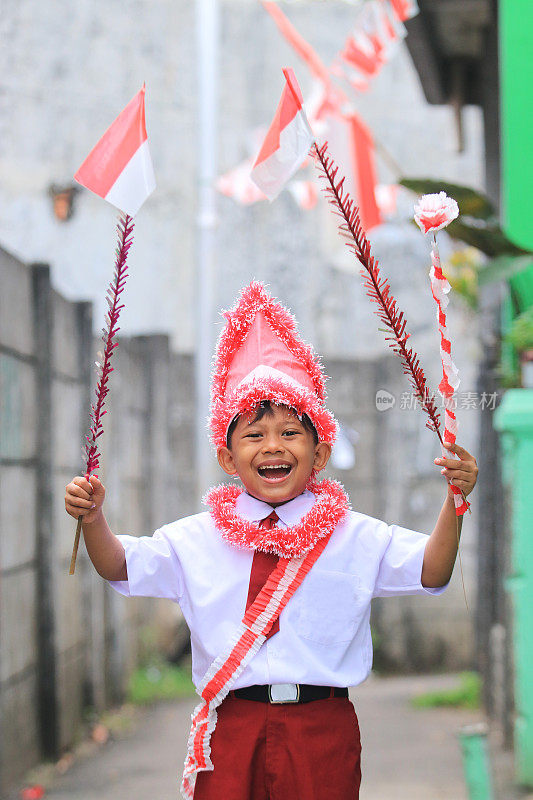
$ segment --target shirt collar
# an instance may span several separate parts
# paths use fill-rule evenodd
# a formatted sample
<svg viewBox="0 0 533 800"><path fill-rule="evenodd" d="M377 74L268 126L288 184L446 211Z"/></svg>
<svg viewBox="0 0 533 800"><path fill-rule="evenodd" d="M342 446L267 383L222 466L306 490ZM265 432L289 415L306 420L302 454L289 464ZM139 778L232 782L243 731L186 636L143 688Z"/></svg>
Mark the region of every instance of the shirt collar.
<svg viewBox="0 0 533 800"><path fill-rule="evenodd" d="M288 527L299 523L303 516L310 511L315 501L315 497L309 490L305 490L304 492L291 500L275 508L271 507L268 503L261 501L244 492L239 495L236 502L236 512L241 516L249 521L259 521L265 518L275 511L283 524Z"/></svg>

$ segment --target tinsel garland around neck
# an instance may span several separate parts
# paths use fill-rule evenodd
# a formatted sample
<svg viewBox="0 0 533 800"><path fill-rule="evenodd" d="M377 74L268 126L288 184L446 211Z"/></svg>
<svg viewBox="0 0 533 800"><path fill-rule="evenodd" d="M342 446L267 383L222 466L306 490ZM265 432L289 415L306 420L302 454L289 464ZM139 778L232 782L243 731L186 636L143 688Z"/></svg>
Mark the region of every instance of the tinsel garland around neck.
<svg viewBox="0 0 533 800"><path fill-rule="evenodd" d="M326 479L319 482L310 483L308 488L315 496L315 503L309 512L303 516L298 524L285 528L277 528L267 529L259 527L257 522L251 522L245 519L236 512L236 501L244 489L233 485L221 485L212 489L206 494L204 501L209 507L217 528L228 543L236 547L274 553L283 558L302 557L310 551L319 539L331 534L350 508L349 500L342 486L336 481Z"/></svg>

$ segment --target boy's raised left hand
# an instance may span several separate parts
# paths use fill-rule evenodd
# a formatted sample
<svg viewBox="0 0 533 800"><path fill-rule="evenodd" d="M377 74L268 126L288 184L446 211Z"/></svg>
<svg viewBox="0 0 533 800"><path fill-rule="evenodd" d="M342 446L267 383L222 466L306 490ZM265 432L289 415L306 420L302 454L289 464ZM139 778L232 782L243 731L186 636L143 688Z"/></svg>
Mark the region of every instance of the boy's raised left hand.
<svg viewBox="0 0 533 800"><path fill-rule="evenodd" d="M455 454L459 458L435 458L434 463L441 467L441 474L447 479L449 484L453 484L462 490L465 496L469 495L472 491L477 481L478 469L476 459L465 449L456 444L452 444L448 442L443 442L446 449ZM452 496L452 490L448 489L449 495Z"/></svg>

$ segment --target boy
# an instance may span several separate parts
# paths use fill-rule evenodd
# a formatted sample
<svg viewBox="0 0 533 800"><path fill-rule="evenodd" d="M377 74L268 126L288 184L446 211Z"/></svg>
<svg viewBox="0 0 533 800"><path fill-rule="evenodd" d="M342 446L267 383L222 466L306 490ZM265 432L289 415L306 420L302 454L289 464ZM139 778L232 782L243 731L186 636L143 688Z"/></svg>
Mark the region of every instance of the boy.
<svg viewBox="0 0 533 800"><path fill-rule="evenodd" d="M191 632L193 680L202 699L194 714L182 787L184 797L206 800L351 800L360 796L360 741L357 719L346 687L362 682L371 670L372 652L369 622L371 597L443 592L452 572L457 550L457 531L453 496L449 490L431 537L352 512L342 487L334 481L315 479L328 462L337 424L325 405L324 376L312 349L300 340L290 313L268 296L261 284L253 283L243 291L218 341L213 380L210 425L219 463L228 475L239 477L245 489L226 484L209 491L205 501L211 510L162 527L151 537L113 536L103 516L104 487L96 477L75 479L66 487L66 509L74 518L81 514L86 547L96 570L123 594L172 598L179 602ZM445 477L469 494L476 483L476 459L456 445L449 447L460 459L436 459Z"/></svg>

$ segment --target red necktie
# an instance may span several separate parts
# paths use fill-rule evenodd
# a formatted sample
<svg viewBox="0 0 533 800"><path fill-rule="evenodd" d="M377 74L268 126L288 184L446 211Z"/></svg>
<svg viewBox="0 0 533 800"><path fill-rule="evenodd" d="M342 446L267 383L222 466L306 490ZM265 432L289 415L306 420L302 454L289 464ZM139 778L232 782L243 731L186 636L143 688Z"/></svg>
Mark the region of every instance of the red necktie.
<svg viewBox="0 0 533 800"><path fill-rule="evenodd" d="M271 573L277 565L279 558L276 554L268 553L255 549L254 553L250 577L249 588L246 604L246 610L251 605L266 582ZM269 529L275 527L279 518L274 510L269 516L259 522L259 527ZM266 638L268 639L279 630L279 617L273 625Z"/></svg>

